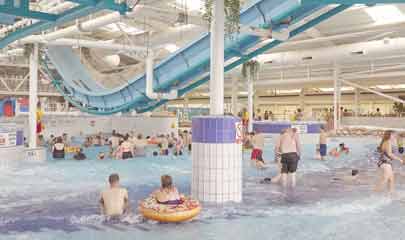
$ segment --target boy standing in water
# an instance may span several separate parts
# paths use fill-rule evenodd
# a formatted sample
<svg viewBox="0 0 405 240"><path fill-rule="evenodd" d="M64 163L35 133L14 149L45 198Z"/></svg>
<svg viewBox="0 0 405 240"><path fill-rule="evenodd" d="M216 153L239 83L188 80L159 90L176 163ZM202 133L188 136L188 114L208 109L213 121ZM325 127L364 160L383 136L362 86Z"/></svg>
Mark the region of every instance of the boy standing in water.
<svg viewBox="0 0 405 240"><path fill-rule="evenodd" d="M263 158L264 140L264 136L258 132L256 133L252 133L252 141L253 149L251 155L251 160L255 163L256 167L261 168L263 168L265 164Z"/></svg>
<svg viewBox="0 0 405 240"><path fill-rule="evenodd" d="M124 188L120 187L119 180L119 174L111 174L109 177L109 181L110 187L102 192L100 199L101 210L102 214L112 217L117 217L129 212L130 208L128 197L128 191Z"/></svg>
<svg viewBox="0 0 405 240"><path fill-rule="evenodd" d="M327 155L327 138L328 136L324 126L322 125L320 128L319 145L319 149L321 160L325 160L325 158Z"/></svg>

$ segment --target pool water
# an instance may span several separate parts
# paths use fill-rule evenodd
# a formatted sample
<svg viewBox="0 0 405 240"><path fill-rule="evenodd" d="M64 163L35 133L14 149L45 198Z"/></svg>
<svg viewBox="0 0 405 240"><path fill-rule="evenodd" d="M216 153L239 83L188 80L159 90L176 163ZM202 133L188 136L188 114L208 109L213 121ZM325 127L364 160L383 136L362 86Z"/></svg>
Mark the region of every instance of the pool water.
<svg viewBox="0 0 405 240"><path fill-rule="evenodd" d="M397 195L393 198L386 194L373 192L374 185L378 178L378 172L374 162L367 158L379 141L373 138L346 138L330 140L330 146L336 146L342 141L352 148L350 155L322 162L313 159L315 146L305 144L303 155L299 165L298 183L296 189L285 189L278 185L258 184L261 178L276 175L276 167L273 163L267 170L258 170L251 167L249 161L249 152L244 152L243 203L218 206L206 205L199 217L192 221L180 224L161 224L151 221L145 221L136 213L137 203L159 186L159 182L161 174L171 174L178 188L186 194L190 192L191 160L187 154L183 156L151 157L153 149L148 149L146 157L126 161L96 160L97 152L109 150L101 147L84 150L91 159L84 161L62 160L50 160L44 163L23 162L0 170L0 239L38 239L45 240L84 239L88 240L119 239L192 239L196 240L223 239L309 239L313 240L338 239L402 239L404 235L405 213L405 182L400 164L393 165L397 175ZM100 191L107 186L107 176L114 172L119 173L122 185L128 188L132 208L135 214L122 222L114 223L107 222L99 213L98 199ZM360 169L360 177L357 183L346 182L334 179L349 175L352 168ZM268 145L264 155L266 161L272 164L273 155L272 146Z"/></svg>

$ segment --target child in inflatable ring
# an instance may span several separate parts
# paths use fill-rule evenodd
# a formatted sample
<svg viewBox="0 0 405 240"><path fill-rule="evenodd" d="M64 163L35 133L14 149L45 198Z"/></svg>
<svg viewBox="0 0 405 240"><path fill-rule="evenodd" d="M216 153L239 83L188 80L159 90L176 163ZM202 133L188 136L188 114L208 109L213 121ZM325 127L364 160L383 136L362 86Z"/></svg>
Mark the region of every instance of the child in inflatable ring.
<svg viewBox="0 0 405 240"><path fill-rule="evenodd" d="M166 204L170 205L175 204L173 205L182 204L183 202L184 196L181 195L173 184L172 177L169 175L164 175L162 176L161 177L161 188L157 190L152 194L156 199L158 203L162 204Z"/></svg>

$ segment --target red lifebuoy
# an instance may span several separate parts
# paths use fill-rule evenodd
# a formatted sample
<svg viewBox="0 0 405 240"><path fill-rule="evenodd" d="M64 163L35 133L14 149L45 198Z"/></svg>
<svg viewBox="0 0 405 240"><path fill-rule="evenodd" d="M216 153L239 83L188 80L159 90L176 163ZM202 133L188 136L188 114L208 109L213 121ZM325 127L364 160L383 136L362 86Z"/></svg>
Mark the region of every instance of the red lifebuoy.
<svg viewBox="0 0 405 240"><path fill-rule="evenodd" d="M5 101L4 105L3 103L3 108L4 116L7 117L12 117L14 116L13 105L11 101Z"/></svg>

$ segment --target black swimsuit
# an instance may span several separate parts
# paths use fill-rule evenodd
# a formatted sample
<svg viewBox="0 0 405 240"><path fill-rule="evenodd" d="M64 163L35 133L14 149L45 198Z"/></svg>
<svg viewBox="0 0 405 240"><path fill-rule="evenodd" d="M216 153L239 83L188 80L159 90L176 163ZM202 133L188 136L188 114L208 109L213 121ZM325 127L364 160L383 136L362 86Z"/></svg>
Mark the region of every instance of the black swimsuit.
<svg viewBox="0 0 405 240"><path fill-rule="evenodd" d="M385 151L381 153L380 156L379 161L377 163L378 167L380 167L384 164L388 164L392 165L392 160L386 152Z"/></svg>

